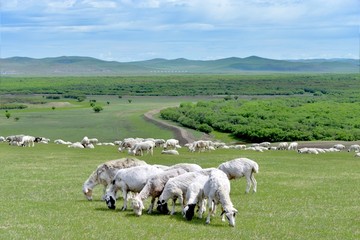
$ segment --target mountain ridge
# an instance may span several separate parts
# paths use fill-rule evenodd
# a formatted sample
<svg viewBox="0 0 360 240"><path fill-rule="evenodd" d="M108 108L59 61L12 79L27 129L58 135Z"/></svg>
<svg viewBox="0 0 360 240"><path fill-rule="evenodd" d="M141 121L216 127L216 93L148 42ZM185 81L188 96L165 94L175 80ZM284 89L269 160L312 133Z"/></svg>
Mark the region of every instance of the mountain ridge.
<svg viewBox="0 0 360 240"><path fill-rule="evenodd" d="M169 59L161 58L156 58L147 60L127 62L109 61L83 56L67 56L40 58L33 58L16 56L8 58L0 58L0 75L42 76L73 76L116 75L137 74L184 73L235 74L249 72L296 72L300 73L304 72L325 73L355 73L359 72L359 59L338 58L334 59L310 59L288 60L280 60L251 56L243 58L236 57L232 57L210 60L192 60L184 58Z"/></svg>

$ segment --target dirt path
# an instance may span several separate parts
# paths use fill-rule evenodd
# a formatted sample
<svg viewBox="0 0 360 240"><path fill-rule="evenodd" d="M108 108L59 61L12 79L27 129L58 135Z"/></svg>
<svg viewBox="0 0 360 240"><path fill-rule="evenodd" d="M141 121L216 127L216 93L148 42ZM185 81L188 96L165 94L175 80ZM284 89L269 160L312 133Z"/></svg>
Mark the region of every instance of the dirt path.
<svg viewBox="0 0 360 240"><path fill-rule="evenodd" d="M174 138L178 139L181 145L197 140L193 135L192 133L188 131L184 128L178 126L172 125L164 121L154 118L154 115L160 112L161 109L154 109L144 114L144 119L162 128L163 128L171 130L174 134Z"/></svg>

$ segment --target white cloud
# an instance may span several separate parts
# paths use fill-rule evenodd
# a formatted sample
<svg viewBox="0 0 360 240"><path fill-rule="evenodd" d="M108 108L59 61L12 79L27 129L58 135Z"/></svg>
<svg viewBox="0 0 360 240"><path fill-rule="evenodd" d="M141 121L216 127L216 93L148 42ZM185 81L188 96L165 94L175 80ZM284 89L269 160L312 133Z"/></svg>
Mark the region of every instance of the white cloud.
<svg viewBox="0 0 360 240"><path fill-rule="evenodd" d="M82 4L89 5L94 8L115 8L117 7L117 3L114 1L107 1L91 0L83 0L82 3Z"/></svg>

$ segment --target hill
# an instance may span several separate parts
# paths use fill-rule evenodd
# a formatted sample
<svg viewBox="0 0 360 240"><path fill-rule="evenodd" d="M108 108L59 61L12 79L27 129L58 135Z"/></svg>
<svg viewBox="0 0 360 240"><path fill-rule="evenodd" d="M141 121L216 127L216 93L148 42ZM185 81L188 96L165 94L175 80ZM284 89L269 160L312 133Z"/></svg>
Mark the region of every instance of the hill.
<svg viewBox="0 0 360 240"><path fill-rule="evenodd" d="M127 75L168 74L205 73L224 73L265 72L291 72L340 73L355 73L359 72L359 60L353 59L325 59L303 60L277 60L264 58L253 56L242 58L233 57L215 60L190 60L182 58L170 60L158 58L144 61L125 62L107 61L89 57L67 56L38 59L23 57L0 58L0 75L44 76L86 76Z"/></svg>

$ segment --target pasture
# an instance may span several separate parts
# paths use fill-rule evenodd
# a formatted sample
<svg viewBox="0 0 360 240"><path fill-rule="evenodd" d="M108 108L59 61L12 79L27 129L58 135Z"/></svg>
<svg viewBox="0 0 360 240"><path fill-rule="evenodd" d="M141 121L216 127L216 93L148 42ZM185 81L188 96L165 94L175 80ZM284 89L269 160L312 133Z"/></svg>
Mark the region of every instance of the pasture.
<svg viewBox="0 0 360 240"><path fill-rule="evenodd" d="M231 199L239 212L236 218L236 225L233 229L219 219L220 209L209 225L205 225L205 218L186 221L180 213L180 205L177 205L177 215L144 214L136 218L131 209L125 211L108 209L104 201L100 201L103 188L99 186L94 189L94 200L90 202L86 200L81 191L83 182L99 164L108 160L126 157L128 153L118 153L116 147L106 146L98 146L94 149L70 149L63 145L49 144L38 144L33 148L23 148L10 146L1 142L0 147L1 171L1 187L0 204L1 208L0 231L0 239L98 239L103 238L154 239L355 239L359 238L359 192L357 188L360 182L360 161L347 152L304 155L291 151L268 151L263 153L243 150L225 149L202 153L190 153L184 147L178 156L160 155L160 149L155 150L154 156L138 157L150 163L169 165L182 162L196 163L204 167L215 167L224 161L239 157L247 157L259 163L260 171L256 176L258 183L258 193L245 195L245 179L231 181ZM146 208L150 201L146 201Z"/></svg>
<svg viewBox="0 0 360 240"><path fill-rule="evenodd" d="M360 207L358 203L360 193L357 189L360 183L360 161L349 152L327 153L316 155L299 154L294 151L267 151L263 153L243 150L225 149L201 153L191 153L182 147L179 156L160 155L160 149L156 149L153 156L137 157L151 164L170 165L183 162L196 163L203 167L217 167L220 163L239 157L247 157L258 162L261 171L256 175L258 186L258 193L245 195L245 179L231 181L231 199L239 212L236 218L236 225L233 229L225 222L221 222L219 209L209 225L205 225L205 218L186 221L180 213L180 205L177 205L177 214L170 216L156 213L135 217L131 208L123 212L119 208L110 211L100 198L103 188L99 186L94 189L94 199L91 203L84 198L82 191L83 183L99 164L109 160L128 156L127 153L119 153L116 147L106 146L97 146L93 149L70 149L63 145L49 144L38 144L33 148L12 147L5 143L0 143L0 173L1 183L0 206L1 210L0 227L0 239L104 239L108 238L149 239L359 239ZM176 105L183 101L195 101L200 98L172 97L129 97L134 100L129 104L126 98L118 99L105 96L97 96L97 103L104 105L104 112L94 113L87 103L68 102L71 104L58 104L55 110L46 105L11 111L12 115L21 117L16 122L12 117L6 120L3 113L0 117L0 135L23 134L44 136L52 139L61 138L72 141L80 141L83 136L96 137L101 141L113 141L128 137L145 137L168 138L172 137L171 133L145 121L142 117L143 113L149 110ZM149 206L149 199L144 205Z"/></svg>

